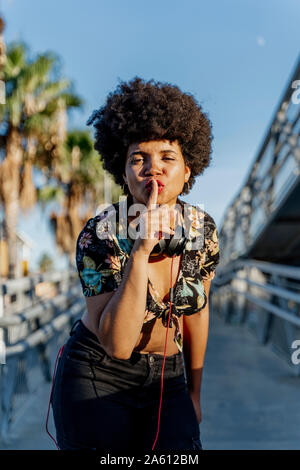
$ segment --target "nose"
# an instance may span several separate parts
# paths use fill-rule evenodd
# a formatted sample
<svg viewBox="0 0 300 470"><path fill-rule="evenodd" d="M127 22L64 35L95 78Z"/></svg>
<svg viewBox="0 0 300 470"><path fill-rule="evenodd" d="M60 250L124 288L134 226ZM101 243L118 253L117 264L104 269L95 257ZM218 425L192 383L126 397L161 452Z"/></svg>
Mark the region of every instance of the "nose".
<svg viewBox="0 0 300 470"><path fill-rule="evenodd" d="M161 174L161 166L159 162L157 160L153 159L149 159L147 162L146 166L145 173L151 175Z"/></svg>

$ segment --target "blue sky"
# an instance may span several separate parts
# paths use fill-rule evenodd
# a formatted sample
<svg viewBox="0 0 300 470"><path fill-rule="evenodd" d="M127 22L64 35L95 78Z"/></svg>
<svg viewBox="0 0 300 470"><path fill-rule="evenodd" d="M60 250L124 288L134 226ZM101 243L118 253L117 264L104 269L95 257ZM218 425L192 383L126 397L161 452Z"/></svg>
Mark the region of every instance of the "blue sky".
<svg viewBox="0 0 300 470"><path fill-rule="evenodd" d="M154 0L150 2L133 0L54 0L50 2L37 0L0 0L0 9L6 21L5 41L20 40L27 42L32 54L49 50L56 52L61 57L63 74L74 82L76 91L85 101L85 108L80 112L73 112L69 121L69 127L85 128L85 123L92 110L103 104L108 92L115 90L119 79L128 80L137 74L146 80L151 78L176 84L184 91L193 94L208 114L213 126L213 152L211 165L197 181L186 201L200 204L213 216L219 229L223 213L243 184L298 57L300 40L300 4L298 0L215 0L208 1L196 0ZM30 236L37 245L30 264L33 269L41 251L49 251L55 258L57 268L64 265L63 259L56 250L53 236L49 231L47 216L52 208L43 213L38 208L26 217L20 216L20 228Z"/></svg>

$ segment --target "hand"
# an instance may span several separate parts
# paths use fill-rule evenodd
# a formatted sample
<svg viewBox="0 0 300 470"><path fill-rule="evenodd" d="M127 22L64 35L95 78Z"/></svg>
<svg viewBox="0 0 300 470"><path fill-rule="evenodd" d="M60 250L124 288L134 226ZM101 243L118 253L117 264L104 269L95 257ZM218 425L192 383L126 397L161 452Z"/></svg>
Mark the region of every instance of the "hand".
<svg viewBox="0 0 300 470"><path fill-rule="evenodd" d="M194 408L196 413L198 423L199 425L202 420L202 414L200 404L200 396L192 393L190 393L190 396L193 403Z"/></svg>
<svg viewBox="0 0 300 470"><path fill-rule="evenodd" d="M160 206L157 205L158 185L156 180L152 180L152 186L145 210L141 214L140 216L131 221L129 225L135 229L139 223L141 235L135 240L134 249L149 255L160 238L164 237L167 238L174 234L174 230L170 226L171 222L175 227L175 216L177 212L176 209L171 208L166 204Z"/></svg>

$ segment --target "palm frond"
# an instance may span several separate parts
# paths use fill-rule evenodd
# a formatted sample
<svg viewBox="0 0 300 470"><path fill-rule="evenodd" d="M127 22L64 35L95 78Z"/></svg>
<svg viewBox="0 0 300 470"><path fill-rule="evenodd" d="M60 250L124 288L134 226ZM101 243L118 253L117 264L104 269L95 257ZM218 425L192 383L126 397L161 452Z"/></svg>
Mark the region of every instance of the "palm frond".
<svg viewBox="0 0 300 470"><path fill-rule="evenodd" d="M44 85L36 90L35 92L36 100L38 100L38 102L44 102L46 103L57 97L61 92L69 87L70 81L68 80L62 80L58 82L49 82ZM41 111L43 110L38 110Z"/></svg>
<svg viewBox="0 0 300 470"><path fill-rule="evenodd" d="M26 58L28 50L28 46L24 43L14 43L16 42L10 44L7 48L6 55L6 61L3 68L4 81L17 77L25 66L26 62Z"/></svg>
<svg viewBox="0 0 300 470"><path fill-rule="evenodd" d="M28 64L23 68L20 79L24 84L23 86L25 87L28 93L33 93L40 84L46 83L49 79L49 74L56 58L55 54L49 53L45 54L40 54L37 59L33 62Z"/></svg>
<svg viewBox="0 0 300 470"><path fill-rule="evenodd" d="M57 186L47 185L37 189L37 196L39 201L43 203L46 203L52 201L61 201L63 198L63 192L61 187L59 186Z"/></svg>
<svg viewBox="0 0 300 470"><path fill-rule="evenodd" d="M72 93L61 93L60 96L65 102L67 108L74 107L78 107L76 108L82 107L83 103L84 105L84 100L77 95Z"/></svg>

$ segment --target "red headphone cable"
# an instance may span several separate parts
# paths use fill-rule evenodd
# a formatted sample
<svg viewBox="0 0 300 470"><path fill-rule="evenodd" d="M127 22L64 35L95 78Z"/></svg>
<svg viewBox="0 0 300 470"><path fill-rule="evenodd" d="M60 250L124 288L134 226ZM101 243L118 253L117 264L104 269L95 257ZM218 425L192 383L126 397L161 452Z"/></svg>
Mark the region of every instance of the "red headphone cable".
<svg viewBox="0 0 300 470"><path fill-rule="evenodd" d="M175 256L175 255L172 256L171 269L171 276L170 284L171 282L170 289L170 304L168 322L166 336L164 354L164 355L161 378L161 392L159 409L158 422L157 432L156 437L154 443L152 447L152 452L156 444L158 437L160 424L161 406L162 402L163 386L163 377L165 361L166 353L167 340L169 327L173 298L172 277L173 260Z"/></svg>

